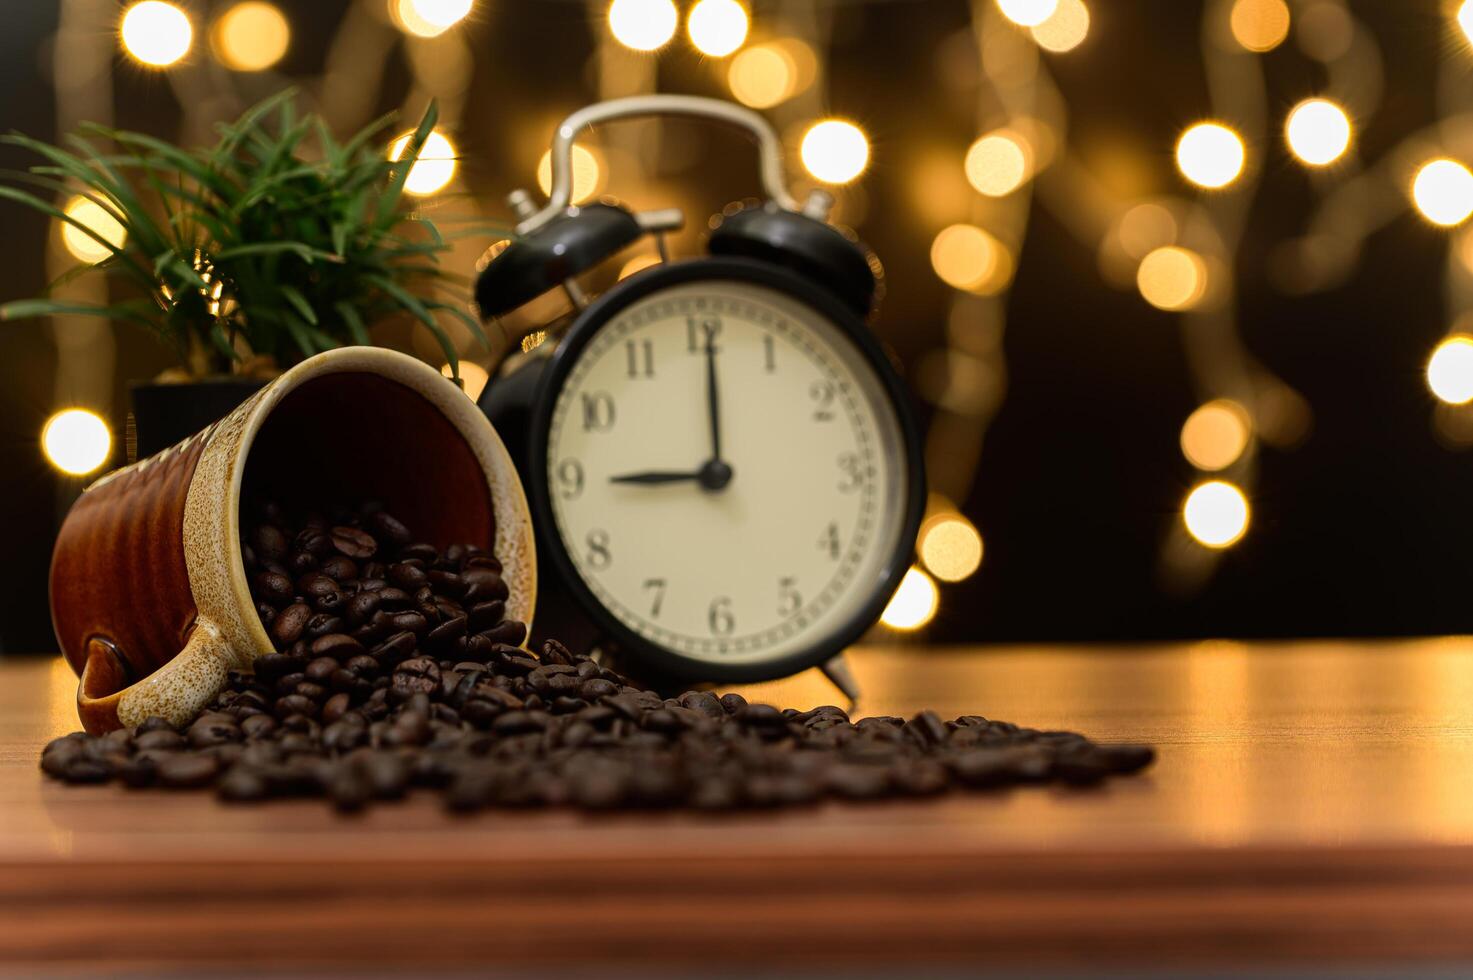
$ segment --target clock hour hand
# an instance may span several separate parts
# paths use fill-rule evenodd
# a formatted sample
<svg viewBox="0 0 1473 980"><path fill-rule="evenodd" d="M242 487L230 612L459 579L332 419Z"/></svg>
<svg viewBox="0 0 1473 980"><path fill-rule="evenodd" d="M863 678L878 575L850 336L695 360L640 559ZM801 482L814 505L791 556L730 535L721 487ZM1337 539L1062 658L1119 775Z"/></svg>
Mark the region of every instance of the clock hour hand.
<svg viewBox="0 0 1473 980"><path fill-rule="evenodd" d="M687 472L665 471L649 471L623 474L610 477L610 482L615 483L641 485L658 485L682 482L698 482L701 478L701 470Z"/></svg>

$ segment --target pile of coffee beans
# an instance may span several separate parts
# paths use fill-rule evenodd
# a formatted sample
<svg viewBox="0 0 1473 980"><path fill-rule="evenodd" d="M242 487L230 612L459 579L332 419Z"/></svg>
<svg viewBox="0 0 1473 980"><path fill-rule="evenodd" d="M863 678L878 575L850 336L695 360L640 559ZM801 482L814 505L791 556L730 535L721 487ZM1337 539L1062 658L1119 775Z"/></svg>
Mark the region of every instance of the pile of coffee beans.
<svg viewBox="0 0 1473 980"><path fill-rule="evenodd" d="M261 619L276 649L256 659L253 673L234 673L212 705L181 730L160 717L98 738L75 732L48 744L40 762L45 773L71 783L121 781L132 787L213 788L226 800L247 801L286 796L327 796L343 811L402 796L414 786L440 790L452 809L552 806L728 809L809 804L823 800L929 796L958 789L1056 781L1082 785L1141 769L1155 758L1149 746L1097 744L1075 733L1029 729L972 715L945 722L933 713L853 720L837 706L786 710L697 689L667 698L552 640L534 654L523 648L526 626L504 618L508 593L498 560L475 546L418 544L407 527L376 504L291 521L279 506L266 503L244 537L243 558Z"/></svg>

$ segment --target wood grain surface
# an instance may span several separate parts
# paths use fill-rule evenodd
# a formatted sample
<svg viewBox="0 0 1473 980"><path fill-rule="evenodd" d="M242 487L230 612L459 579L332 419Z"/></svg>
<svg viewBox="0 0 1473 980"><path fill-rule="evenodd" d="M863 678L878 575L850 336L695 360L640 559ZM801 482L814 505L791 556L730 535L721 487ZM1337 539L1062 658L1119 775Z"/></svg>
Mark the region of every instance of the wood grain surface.
<svg viewBox="0 0 1473 980"><path fill-rule="evenodd" d="M456 818L426 794L347 819L310 800L226 808L207 795L59 785L42 779L35 762L45 740L75 728L73 674L58 661L0 662L0 961L13 972L65 969L129 972L363 967L386 970L648 966L727 973L780 972L805 964L871 970L916 963L961 968L1409 964L1473 964L1473 638L1398 642L1204 643L1143 648L857 649L851 657L869 696L861 714L968 713L1158 745L1161 760L1147 774L1091 790L1032 788L943 799L720 817L501 812ZM806 707L836 698L818 676L740 690L773 703Z"/></svg>

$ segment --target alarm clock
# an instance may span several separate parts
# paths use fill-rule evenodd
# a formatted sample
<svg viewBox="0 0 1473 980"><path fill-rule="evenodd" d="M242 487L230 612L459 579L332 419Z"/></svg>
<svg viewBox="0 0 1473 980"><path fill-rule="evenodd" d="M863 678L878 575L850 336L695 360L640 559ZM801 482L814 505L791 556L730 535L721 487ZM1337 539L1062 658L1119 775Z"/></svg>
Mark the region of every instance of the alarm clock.
<svg viewBox="0 0 1473 980"><path fill-rule="evenodd" d="M572 314L539 329L541 344L527 344L528 324L504 332L526 348L497 368L478 403L500 430L519 429L523 471L543 553L571 602L596 630L596 643L651 674L686 681L751 682L819 666L853 698L858 693L837 655L876 622L910 563L925 496L921 449L904 384L865 322L873 307L877 266L867 251L824 220L833 199L817 190L801 205L786 191L780 141L762 116L721 100L659 94L605 102L578 111L558 126L552 145L550 201L539 210L524 191L509 198L521 218L514 237L485 263L475 287L482 317L499 322L553 289L565 292ZM701 257L670 260L662 235L682 223L678 210L633 213L613 202L571 205L571 151L576 135L594 123L654 114L693 116L737 126L757 140L765 200L721 215ZM622 279L593 299L586 285L603 262L650 233L657 236L662 263Z"/></svg>

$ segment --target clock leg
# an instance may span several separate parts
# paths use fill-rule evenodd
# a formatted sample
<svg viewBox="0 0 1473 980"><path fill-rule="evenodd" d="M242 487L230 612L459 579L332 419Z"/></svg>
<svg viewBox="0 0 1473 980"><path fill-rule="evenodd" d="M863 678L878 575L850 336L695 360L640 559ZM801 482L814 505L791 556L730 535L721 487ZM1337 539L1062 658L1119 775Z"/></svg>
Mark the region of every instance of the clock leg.
<svg viewBox="0 0 1473 980"><path fill-rule="evenodd" d="M833 684L849 699L851 709L859 702L861 690L842 651L820 665L819 669L829 681Z"/></svg>

